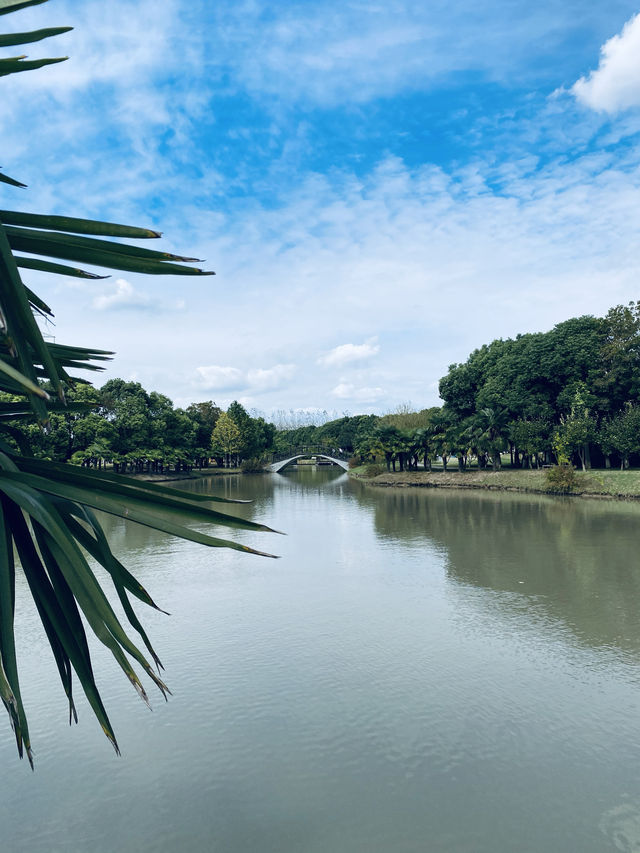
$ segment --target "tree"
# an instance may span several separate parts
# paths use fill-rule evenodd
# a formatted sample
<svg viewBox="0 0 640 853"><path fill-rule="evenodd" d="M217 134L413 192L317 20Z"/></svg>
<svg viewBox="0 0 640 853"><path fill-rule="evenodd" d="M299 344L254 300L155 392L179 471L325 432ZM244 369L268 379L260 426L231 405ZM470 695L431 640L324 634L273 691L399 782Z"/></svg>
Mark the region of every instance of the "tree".
<svg viewBox="0 0 640 853"><path fill-rule="evenodd" d="M130 595L155 608L152 597L112 553L94 510L98 509L205 545L251 551L247 546L213 538L187 526L190 521L207 521L248 529L265 528L213 509L209 497L189 496L169 488L30 457L3 438L0 442L0 698L7 709L19 752L33 762L26 714L21 697L14 631L16 567L14 548L49 641L69 705L70 718L76 718L73 691L74 672L105 734L118 752L117 741L95 681L84 623L110 651L135 689L146 700L146 691L131 661L136 662L165 696L168 688L124 629L84 556L87 551L109 574L131 627L136 631L154 664L162 665L132 607ZM194 259L143 248L122 241L160 237L152 230L84 219L1 210L0 215L0 391L12 396L0 402L0 428L17 419L48 427L53 415L69 411L68 398L76 369L94 369L112 353L44 341L33 312L52 317L51 309L22 280L21 269L88 279L101 277L76 265L154 274L199 275L207 274L191 265ZM28 60L18 57L1 59L1 76L41 68L65 58ZM1 47L39 41L71 29L63 27L2 36ZM37 0L0 0L0 16L44 1ZM4 190L25 185L0 172Z"/></svg>
<svg viewBox="0 0 640 853"><path fill-rule="evenodd" d="M501 452L506 449L506 437L508 429L506 411L487 407L478 412L477 420L479 431L478 443L480 448L486 451L491 458L493 470L498 470L501 466Z"/></svg>
<svg viewBox="0 0 640 853"><path fill-rule="evenodd" d="M242 436L239 428L235 422L229 414L223 412L218 419L211 437L211 444L214 454L219 454L225 456L225 463L226 467L230 467L231 457L237 454L242 446Z"/></svg>
<svg viewBox="0 0 640 853"><path fill-rule="evenodd" d="M540 419L527 420L519 419L509 424L509 438L516 448L524 457L524 464L531 469L533 462L538 468L539 456L550 448L550 427L549 423Z"/></svg>
<svg viewBox="0 0 640 853"><path fill-rule="evenodd" d="M196 432L194 438L196 448L204 448L209 446L211 434L222 411L212 400L203 402L190 404L185 411L188 416L196 425Z"/></svg>
<svg viewBox="0 0 640 853"><path fill-rule="evenodd" d="M555 433L553 444L559 464L568 462L573 453L578 455L583 471L590 467L589 444L597 435L596 423L585 403L587 395L584 387L575 390L569 415L561 415L560 424Z"/></svg>
<svg viewBox="0 0 640 853"><path fill-rule="evenodd" d="M608 458L614 450L620 457L620 467L622 471L629 467L629 458L632 454L640 452L640 407L628 404L623 411L604 424L599 436L604 451Z"/></svg>

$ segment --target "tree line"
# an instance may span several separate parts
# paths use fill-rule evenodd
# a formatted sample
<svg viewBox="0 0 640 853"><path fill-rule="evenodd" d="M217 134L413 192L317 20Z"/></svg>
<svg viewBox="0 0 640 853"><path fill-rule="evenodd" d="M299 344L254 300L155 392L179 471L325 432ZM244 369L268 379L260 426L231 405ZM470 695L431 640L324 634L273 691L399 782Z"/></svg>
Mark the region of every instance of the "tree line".
<svg viewBox="0 0 640 853"><path fill-rule="evenodd" d="M306 426L277 433L276 442L282 445L329 444L355 454L362 461L384 461L389 469L413 469L420 464L430 470L435 459L446 469L452 456L462 471L472 463L480 468L501 467L503 455L508 453L513 467L537 467L548 462L573 463L587 469L593 464L626 467L640 460L640 302L612 307L604 317L582 316L562 322L548 332L521 334L512 339L498 339L473 351L464 363L451 365L438 386L443 405L414 412L406 405L391 414L346 416L318 426Z"/></svg>
<svg viewBox="0 0 640 853"><path fill-rule="evenodd" d="M114 378L99 388L79 382L67 390L68 410L51 413L49 427L45 430L33 422L17 420L7 425L12 441L28 455L100 469L109 462L117 473L160 473L208 467L210 463L228 467L261 459L274 445L275 426L249 414L239 402L233 402L225 412L212 401L193 403L184 409L176 408L168 397L155 391L147 392L140 383ZM3 394L4 400L9 401L11 395Z"/></svg>
<svg viewBox="0 0 640 853"><path fill-rule="evenodd" d="M321 445L351 453L361 462L384 462L389 470L431 469L435 460L446 470L452 457L461 471L471 466L499 468L507 452L513 467L536 467L549 462L570 462L588 469L592 464L625 467L640 460L640 302L611 308L604 317L583 316L562 322L548 332L521 334L512 339L498 339L473 351L465 362L451 365L438 385L444 405L415 411L407 404L386 415L346 415L320 424L307 417L295 428L281 429L234 401L225 412L212 401L194 403L182 410L163 394L147 391L138 383L113 378L98 389L80 382L68 390L69 411L52 412L47 432L33 423L16 421L9 425L14 443L41 458L100 468L108 461L119 473L162 472L206 467L212 462L219 466L243 466L248 470L259 470L273 451L283 452L292 447Z"/></svg>

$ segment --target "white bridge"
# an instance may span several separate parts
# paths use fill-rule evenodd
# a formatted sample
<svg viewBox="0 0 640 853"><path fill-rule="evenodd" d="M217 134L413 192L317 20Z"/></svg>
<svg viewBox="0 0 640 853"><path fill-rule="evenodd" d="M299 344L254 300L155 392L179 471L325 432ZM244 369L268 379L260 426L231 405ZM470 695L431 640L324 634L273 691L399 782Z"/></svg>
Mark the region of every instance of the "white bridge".
<svg viewBox="0 0 640 853"><path fill-rule="evenodd" d="M339 451L330 449L302 448L289 451L289 454L282 454L283 458L278 459L267 465L267 470L276 473L280 471L288 465L301 458L314 457L324 459L340 467L344 470L348 470L348 456Z"/></svg>

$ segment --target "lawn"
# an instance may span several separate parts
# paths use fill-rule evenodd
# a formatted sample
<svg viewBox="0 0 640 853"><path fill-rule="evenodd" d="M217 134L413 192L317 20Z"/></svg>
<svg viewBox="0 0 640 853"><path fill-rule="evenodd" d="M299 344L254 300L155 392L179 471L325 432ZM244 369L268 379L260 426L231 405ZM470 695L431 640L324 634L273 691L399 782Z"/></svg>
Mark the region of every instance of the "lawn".
<svg viewBox="0 0 640 853"><path fill-rule="evenodd" d="M546 470L536 470L503 468L499 471L486 470L482 471L475 470L460 472L454 467L446 472L442 471L425 472L421 471L381 473L373 477L366 477L366 466L361 466L351 471L355 477L373 485L384 486L401 486L465 488L552 492L553 490L547 482ZM572 494L588 496L598 496L620 498L640 498L640 470L593 469L585 472L576 471L576 484Z"/></svg>

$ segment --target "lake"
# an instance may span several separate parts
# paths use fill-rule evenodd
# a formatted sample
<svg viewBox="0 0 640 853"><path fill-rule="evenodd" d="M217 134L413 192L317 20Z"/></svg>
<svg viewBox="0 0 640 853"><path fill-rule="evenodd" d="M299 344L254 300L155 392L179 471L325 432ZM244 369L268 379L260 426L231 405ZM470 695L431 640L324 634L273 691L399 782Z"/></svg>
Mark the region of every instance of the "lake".
<svg viewBox="0 0 640 853"><path fill-rule="evenodd" d="M0 804L3 849L11 853L200 853L598 853L640 851L640 508L639 504L427 489L371 489L351 480L339 469L306 467L275 474L186 481L185 486L254 500L240 512L285 532L286 536L237 532L238 540L281 555L279 561L206 548L104 517L114 550L172 616L137 609L166 668L165 676L173 695L167 703L149 686L154 711L147 709L107 654L96 648L98 681L123 753L118 759L79 695L79 726L68 727L66 701L46 642L22 586L18 590L21 673L36 762L35 774L18 758L6 715L2 718Z"/></svg>

